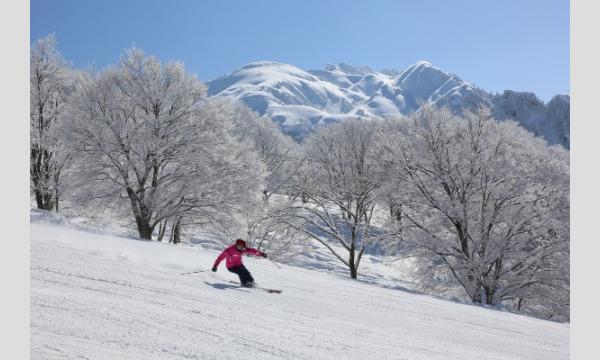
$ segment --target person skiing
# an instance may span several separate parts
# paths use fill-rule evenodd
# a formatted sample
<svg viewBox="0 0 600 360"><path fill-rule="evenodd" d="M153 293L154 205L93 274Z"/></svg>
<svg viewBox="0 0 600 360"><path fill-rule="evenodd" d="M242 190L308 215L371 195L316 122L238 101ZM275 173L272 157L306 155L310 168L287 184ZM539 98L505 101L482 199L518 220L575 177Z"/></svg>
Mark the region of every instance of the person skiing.
<svg viewBox="0 0 600 360"><path fill-rule="evenodd" d="M246 253L266 258L268 256L264 253L253 248L248 248L245 241L242 239L237 239L234 244L226 248L216 259L213 266L212 271L216 272L221 260L226 259L226 266L229 272L236 273L239 277L241 285L245 287L254 287L254 280L250 273L242 263L242 255Z"/></svg>

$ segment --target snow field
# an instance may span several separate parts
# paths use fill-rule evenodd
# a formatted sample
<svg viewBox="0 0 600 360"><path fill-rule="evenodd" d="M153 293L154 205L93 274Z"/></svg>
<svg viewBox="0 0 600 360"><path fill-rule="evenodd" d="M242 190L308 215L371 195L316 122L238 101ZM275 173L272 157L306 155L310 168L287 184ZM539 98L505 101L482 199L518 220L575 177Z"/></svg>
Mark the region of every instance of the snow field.
<svg viewBox="0 0 600 360"><path fill-rule="evenodd" d="M432 359L567 359L569 355L569 325L556 323L449 301L351 280L319 271L284 265L279 268L269 261L260 258L245 258L245 263L260 286L284 289L282 294L269 294L260 290L240 288L230 282L237 279L221 265L217 273L208 272L182 276L181 272L210 268L218 252L197 247L140 241L83 232L52 224L33 222L31 229L31 359L83 358L96 359Z"/></svg>

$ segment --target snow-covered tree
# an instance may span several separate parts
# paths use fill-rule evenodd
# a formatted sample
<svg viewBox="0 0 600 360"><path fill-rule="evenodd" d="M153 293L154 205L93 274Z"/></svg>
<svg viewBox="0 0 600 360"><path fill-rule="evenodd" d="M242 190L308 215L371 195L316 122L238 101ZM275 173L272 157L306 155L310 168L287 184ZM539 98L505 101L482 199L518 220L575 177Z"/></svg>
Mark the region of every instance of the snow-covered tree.
<svg viewBox="0 0 600 360"><path fill-rule="evenodd" d="M55 35L50 35L35 42L32 46L30 52L30 172L31 188L35 196L37 207L41 209L58 211L62 190L63 178L62 173L69 159L62 149L61 138L57 131L65 111L66 101L70 79L70 70L67 63L57 50Z"/></svg>
<svg viewBox="0 0 600 360"><path fill-rule="evenodd" d="M263 200L267 203L272 195L277 193L282 194L288 192L294 177L300 169L303 163L299 145L288 136L284 135L276 124L269 118L264 116L260 117L248 107L240 104L232 105L232 116L236 124L236 131L237 137L248 143L258 154L261 162L265 165L266 175L266 181L265 186L262 190Z"/></svg>
<svg viewBox="0 0 600 360"><path fill-rule="evenodd" d="M393 119L387 122L384 133L388 137L382 144L388 163L392 164L390 173L396 202L402 204L402 218L407 222L402 235L404 240L409 241L418 249L418 254L431 260L435 267L445 269L463 289L473 302L491 304L518 303L543 289L555 295L568 287L568 250L569 246L568 217L569 172L568 152L561 148L547 146L543 140L535 137L513 122L498 122L493 119L489 110L481 108L458 117L446 109L438 110L427 106L409 119Z"/></svg>
<svg viewBox="0 0 600 360"><path fill-rule="evenodd" d="M91 75L89 80L81 84L81 88L74 100L69 130L70 142L78 154L78 165L87 184L86 191L90 199L105 199L111 202L127 200L141 239L151 239L155 228L160 224L159 237L163 236L169 220L174 225L173 232L179 233L181 224L209 222L218 217L216 213L229 210L241 201L239 197L252 192L252 188L260 185L260 180L248 181L247 174L254 173L255 163L251 149L244 148L232 138L233 122L222 114L220 105L205 101L206 87L194 76L186 72L180 63L161 64L157 58L145 56L140 50L132 49L124 53L118 66L98 74Z"/></svg>
<svg viewBox="0 0 600 360"><path fill-rule="evenodd" d="M261 160L260 155L246 139L240 138L238 126L240 115L240 109L230 102L218 100L208 100L201 110L201 118L206 129L203 134L198 140L202 142L206 153L211 153L211 157L215 171L212 175L203 178L197 189L201 197L205 202L203 206L196 207L188 212L185 223L197 225L210 230L219 235L221 240L228 243L238 237L245 237L247 225L247 218L259 212L262 204L260 191L265 185L265 166ZM211 163L198 158L200 166L204 167Z"/></svg>
<svg viewBox="0 0 600 360"><path fill-rule="evenodd" d="M305 144L308 163L302 183L296 184L307 202L297 203L291 208L295 211L295 216L303 220L301 226L294 226L325 246L349 269L351 277L356 280L361 259L367 246L379 238L371 226L373 212L380 195L380 191L384 182L383 172L379 164L378 141L376 128L372 122L356 120L347 120L321 129L311 136ZM340 251L330 245L332 241L338 243L344 249Z"/></svg>
<svg viewBox="0 0 600 360"><path fill-rule="evenodd" d="M287 222L296 220L290 214L286 197L294 181L294 175L298 172L302 162L299 146L288 137L284 135L270 119L259 116L243 104L220 100L213 100L212 105L219 108L215 113L234 122L233 135L236 142L256 155L253 164L254 175L245 176L249 186L245 188L248 198L238 205L236 213L231 212L226 221L213 221L208 228L224 245L237 238L244 238L253 246L268 252L271 259L287 259L299 253L306 241L306 236L296 231ZM250 191L255 191L255 197L251 197ZM258 190L255 185L262 184ZM225 219L221 213L221 220Z"/></svg>

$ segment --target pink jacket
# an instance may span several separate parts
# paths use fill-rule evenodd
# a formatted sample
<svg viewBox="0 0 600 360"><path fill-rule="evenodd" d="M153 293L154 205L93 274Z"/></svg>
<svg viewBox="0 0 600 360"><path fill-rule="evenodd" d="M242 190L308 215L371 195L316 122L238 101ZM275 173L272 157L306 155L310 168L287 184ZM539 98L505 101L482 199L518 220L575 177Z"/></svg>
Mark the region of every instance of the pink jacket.
<svg viewBox="0 0 600 360"><path fill-rule="evenodd" d="M262 256L261 252L253 248L247 248L242 252L238 251L235 245L231 245L222 252L217 258L214 263L213 267L217 267L223 259L226 259L226 266L228 269L237 266L242 265L242 254L247 253L252 254L256 256Z"/></svg>

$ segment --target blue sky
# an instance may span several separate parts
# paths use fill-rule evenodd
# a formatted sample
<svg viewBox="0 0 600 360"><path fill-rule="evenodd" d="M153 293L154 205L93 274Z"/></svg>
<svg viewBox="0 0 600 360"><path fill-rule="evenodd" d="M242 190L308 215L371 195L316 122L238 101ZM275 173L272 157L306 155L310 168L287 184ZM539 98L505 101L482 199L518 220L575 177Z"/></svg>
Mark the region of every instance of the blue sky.
<svg viewBox="0 0 600 360"><path fill-rule="evenodd" d="M555 94L569 94L569 0L505 0L501 1L471 0L406 1L398 0L345 1L323 0L286 1L264 0L221 0L217 1L167 0L123 1L30 0L31 42L52 32L56 34L61 53L77 67L94 64L100 68L116 63L123 49L135 46L164 60L180 60L203 81L230 72L251 61L272 60L289 63L305 69L321 69L328 63L345 62L356 65L368 65L375 69L394 68L401 70L420 60L426 60L448 72L452 72L486 90L500 92L505 89L534 92L546 102Z"/></svg>

